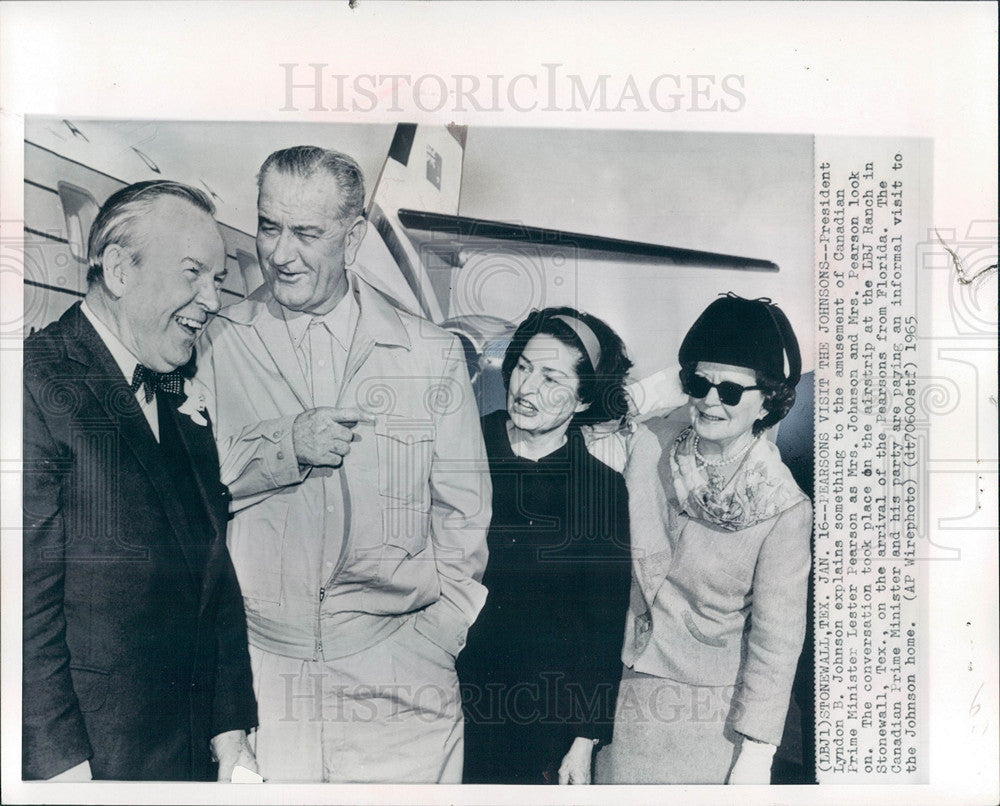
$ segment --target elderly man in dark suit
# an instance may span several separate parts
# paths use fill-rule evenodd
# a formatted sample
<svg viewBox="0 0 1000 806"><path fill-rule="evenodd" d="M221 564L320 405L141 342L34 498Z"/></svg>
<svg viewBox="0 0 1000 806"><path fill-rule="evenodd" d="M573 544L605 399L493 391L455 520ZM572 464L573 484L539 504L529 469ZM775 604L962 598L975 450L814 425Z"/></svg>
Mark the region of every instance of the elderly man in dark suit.
<svg viewBox="0 0 1000 806"><path fill-rule="evenodd" d="M228 494L219 481L218 460L209 422L194 402L184 399L179 370L191 361L197 336L219 306L218 290L225 271L225 252L211 202L198 190L161 180L128 186L107 200L90 232L88 294L57 321L24 342L24 480L23 778L28 779L202 780L211 778L213 756L218 762L217 779L228 781L236 765L256 769L245 732L257 724L242 600L225 542Z"/></svg>

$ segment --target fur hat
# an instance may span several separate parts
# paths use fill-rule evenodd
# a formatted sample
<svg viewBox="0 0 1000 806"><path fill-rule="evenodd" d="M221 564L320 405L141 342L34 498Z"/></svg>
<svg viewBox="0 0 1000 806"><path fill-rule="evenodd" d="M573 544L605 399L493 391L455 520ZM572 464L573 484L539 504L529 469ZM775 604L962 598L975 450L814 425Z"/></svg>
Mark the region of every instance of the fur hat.
<svg viewBox="0 0 1000 806"><path fill-rule="evenodd" d="M797 340L785 313L768 298L745 299L730 292L710 304L698 318L685 337L679 351L680 364L711 362L737 366L759 371L771 379L782 380L794 388L801 376L801 357Z"/></svg>

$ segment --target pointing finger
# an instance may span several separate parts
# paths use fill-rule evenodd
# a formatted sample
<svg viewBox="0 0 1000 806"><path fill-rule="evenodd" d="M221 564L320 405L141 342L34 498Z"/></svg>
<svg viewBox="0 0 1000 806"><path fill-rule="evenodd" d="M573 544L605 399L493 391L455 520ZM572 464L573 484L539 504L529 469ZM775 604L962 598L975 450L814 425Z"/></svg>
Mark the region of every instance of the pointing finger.
<svg viewBox="0 0 1000 806"><path fill-rule="evenodd" d="M373 416L367 412L354 408L331 408L331 415L333 419L345 426L352 427L359 423L374 424L375 420Z"/></svg>

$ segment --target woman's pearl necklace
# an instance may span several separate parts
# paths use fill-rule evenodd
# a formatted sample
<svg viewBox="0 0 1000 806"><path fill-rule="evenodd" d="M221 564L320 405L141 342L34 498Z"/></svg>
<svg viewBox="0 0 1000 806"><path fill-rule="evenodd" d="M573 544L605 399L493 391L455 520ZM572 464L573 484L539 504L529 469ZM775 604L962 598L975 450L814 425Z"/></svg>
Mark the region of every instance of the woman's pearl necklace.
<svg viewBox="0 0 1000 806"><path fill-rule="evenodd" d="M698 461L703 465L710 468L720 467L731 464L744 456L753 446L759 437L754 437L741 449L736 453L728 458L723 455L719 460L707 460L701 453L699 449L700 438L697 434L693 432L693 451Z"/></svg>

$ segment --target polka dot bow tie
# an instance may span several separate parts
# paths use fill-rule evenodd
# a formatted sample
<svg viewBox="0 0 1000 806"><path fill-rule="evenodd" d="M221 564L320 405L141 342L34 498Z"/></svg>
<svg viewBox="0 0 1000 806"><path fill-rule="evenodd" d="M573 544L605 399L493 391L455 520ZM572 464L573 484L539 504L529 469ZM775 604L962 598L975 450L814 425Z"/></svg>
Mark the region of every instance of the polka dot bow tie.
<svg viewBox="0 0 1000 806"><path fill-rule="evenodd" d="M135 369L131 383L131 389L134 394L140 387L144 388L145 401L150 403L157 390L180 396L183 392L183 378L180 372L176 370L168 373L158 373L140 364Z"/></svg>

